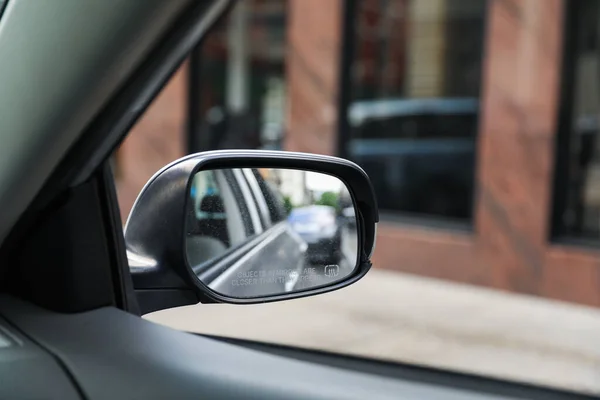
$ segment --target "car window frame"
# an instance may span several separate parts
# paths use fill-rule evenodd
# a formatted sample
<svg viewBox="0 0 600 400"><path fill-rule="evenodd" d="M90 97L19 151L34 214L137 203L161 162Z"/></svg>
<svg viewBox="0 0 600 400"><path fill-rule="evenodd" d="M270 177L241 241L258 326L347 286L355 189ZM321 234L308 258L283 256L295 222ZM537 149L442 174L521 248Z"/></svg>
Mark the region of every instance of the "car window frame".
<svg viewBox="0 0 600 400"><path fill-rule="evenodd" d="M250 216L251 214L249 208L248 203L244 201L245 202L238 202L244 225L245 233L247 240L249 240L253 237L261 232L257 232L253 223ZM223 170L223 174L227 183L230 187L236 198L239 199L244 198L243 192L239 182L236 177L232 170Z"/></svg>
<svg viewBox="0 0 600 400"><path fill-rule="evenodd" d="M265 228L265 230L271 227L275 224L271 219L269 208L263 193L257 180L250 168L243 168L242 172L250 190L256 205L257 205L262 224Z"/></svg>
<svg viewBox="0 0 600 400"><path fill-rule="evenodd" d="M246 181L242 169L236 168L231 170L232 173L240 188L241 199L244 199L244 201L247 206L247 210L253 225L254 229L254 234L260 234L266 230L266 228L263 224L260 214L259 206L255 203L251 189L248 183Z"/></svg>
<svg viewBox="0 0 600 400"><path fill-rule="evenodd" d="M257 181L259 188L266 202L272 202L274 207L274 208L268 207L268 211L270 216L270 219L274 225L286 220L287 216L284 203L283 205L283 197L280 192L277 194L273 192L272 188L268 182L261 176L260 172L256 169L252 169L252 173ZM280 211L276 208L280 208L275 204L281 201L282 202ZM282 214L280 215L273 215L275 214Z"/></svg>

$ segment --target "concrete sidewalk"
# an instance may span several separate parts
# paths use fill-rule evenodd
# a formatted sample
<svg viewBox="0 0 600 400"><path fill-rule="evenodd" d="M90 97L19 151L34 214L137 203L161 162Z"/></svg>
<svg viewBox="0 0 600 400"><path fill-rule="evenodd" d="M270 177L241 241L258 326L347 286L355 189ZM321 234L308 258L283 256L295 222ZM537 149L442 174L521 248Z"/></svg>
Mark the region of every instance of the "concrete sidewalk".
<svg viewBox="0 0 600 400"><path fill-rule="evenodd" d="M382 359L408 362L600 394L600 310L579 306L379 270L372 270L365 278L352 286L336 292L315 297L279 303L250 306L202 305L166 310L146 316L150 320L183 330L285 344Z"/></svg>

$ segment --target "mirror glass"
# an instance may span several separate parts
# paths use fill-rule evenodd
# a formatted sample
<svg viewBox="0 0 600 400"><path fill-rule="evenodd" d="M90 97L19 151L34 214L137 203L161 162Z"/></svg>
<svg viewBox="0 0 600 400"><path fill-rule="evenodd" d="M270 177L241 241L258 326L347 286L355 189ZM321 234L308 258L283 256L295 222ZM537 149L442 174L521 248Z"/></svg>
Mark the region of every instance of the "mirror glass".
<svg viewBox="0 0 600 400"><path fill-rule="evenodd" d="M353 201L345 184L338 178L327 174L291 169L255 168L202 170L194 176L189 193L186 227L186 248L188 263L200 281L219 294L237 298L246 298L278 295L332 284L344 279L357 267L358 253L357 226Z"/></svg>

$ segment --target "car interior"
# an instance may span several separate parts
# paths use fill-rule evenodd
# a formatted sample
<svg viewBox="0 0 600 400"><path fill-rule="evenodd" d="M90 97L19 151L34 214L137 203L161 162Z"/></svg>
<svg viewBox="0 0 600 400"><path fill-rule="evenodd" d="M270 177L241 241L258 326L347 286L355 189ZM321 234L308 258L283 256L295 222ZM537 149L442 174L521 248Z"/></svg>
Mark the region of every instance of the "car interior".
<svg viewBox="0 0 600 400"><path fill-rule="evenodd" d="M190 51L235 2L230 0L54 1L0 0L0 211L0 398L5 399L342 399L583 399L589 396L529 385L399 363L389 363L295 348L181 332L140 318L154 290L135 290L109 157ZM224 175L217 174L220 192L203 198L197 208L210 222L198 228L195 210L186 213L190 241L195 242L193 264L200 264L242 242L262 228L258 209L251 213L251 222L239 217L237 196ZM238 188L244 197L252 197L249 187ZM189 303L198 303L196 296L187 293ZM242 171L235 171L237 180L244 178Z"/></svg>

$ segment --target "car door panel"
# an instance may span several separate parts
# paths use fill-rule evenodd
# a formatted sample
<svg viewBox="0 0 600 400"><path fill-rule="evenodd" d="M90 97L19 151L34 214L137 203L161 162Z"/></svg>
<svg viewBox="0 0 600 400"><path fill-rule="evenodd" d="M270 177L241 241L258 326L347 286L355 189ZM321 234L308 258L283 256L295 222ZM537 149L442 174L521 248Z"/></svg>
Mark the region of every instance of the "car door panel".
<svg viewBox="0 0 600 400"><path fill-rule="evenodd" d="M287 222L283 222L274 226L261 236L261 240L253 246L237 260L229 265L209 282L209 286L219 293L228 293L231 287L235 288L236 296L243 297L252 297L263 296L267 293L279 293L288 292L292 290L296 281L295 277L300 275L306 264L306 244L291 232Z"/></svg>
<svg viewBox="0 0 600 400"><path fill-rule="evenodd" d="M75 314L61 314L47 311L9 296L0 295L0 314L55 356L76 381L85 397L91 399L196 399L200 398L221 399L241 398L250 399L409 399L496 400L518 398L483 394L471 391L400 380L282 357L174 330L145 320L111 307Z"/></svg>
<svg viewBox="0 0 600 400"><path fill-rule="evenodd" d="M0 399L39 399L46 398L70 400L82 398L77 386L65 372L61 365L60 361L47 352L41 347L8 324L6 320L0 318Z"/></svg>

